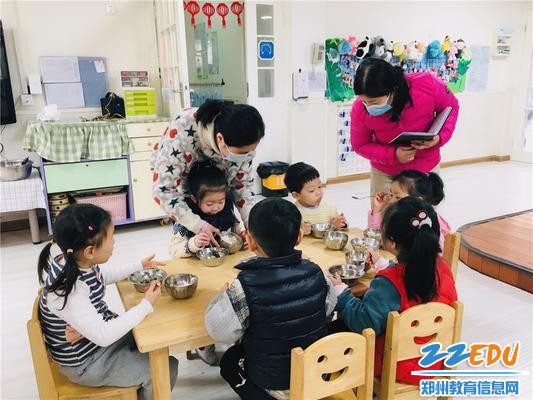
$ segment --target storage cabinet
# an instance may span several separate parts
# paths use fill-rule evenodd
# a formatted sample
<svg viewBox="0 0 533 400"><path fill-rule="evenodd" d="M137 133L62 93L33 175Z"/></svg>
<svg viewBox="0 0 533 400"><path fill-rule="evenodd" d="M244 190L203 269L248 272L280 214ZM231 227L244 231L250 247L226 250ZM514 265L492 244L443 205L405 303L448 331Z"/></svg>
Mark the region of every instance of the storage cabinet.
<svg viewBox="0 0 533 400"><path fill-rule="evenodd" d="M166 217L165 213L153 199L152 192L152 173L150 169L150 160L154 146L159 140L167 126L167 120L156 119L148 122L122 121L116 123L125 123L128 136L134 145L134 152L122 158L103 160L86 160L78 162L51 162L42 160L40 169L44 184L45 196L78 191L95 190L112 187L121 186L126 189L128 215L126 219L117 221L117 224L124 224ZM48 232L52 232L51 204L47 204Z"/></svg>

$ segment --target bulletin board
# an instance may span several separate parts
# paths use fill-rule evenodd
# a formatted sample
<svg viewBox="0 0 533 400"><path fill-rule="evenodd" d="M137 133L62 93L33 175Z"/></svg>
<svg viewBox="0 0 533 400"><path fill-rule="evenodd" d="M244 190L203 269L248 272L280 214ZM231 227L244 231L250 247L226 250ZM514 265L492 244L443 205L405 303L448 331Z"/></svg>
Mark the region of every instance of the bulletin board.
<svg viewBox="0 0 533 400"><path fill-rule="evenodd" d="M468 70L472 61L472 51L469 45L462 39L453 40L450 36L446 36L442 41L434 40L427 44L417 41L412 41L405 44L401 42L387 40L380 36L358 38L354 35L347 38L335 38L327 39L325 43L326 53L325 65L327 76L327 85L326 96L332 101L348 101L354 98L353 84L359 64L365 59L371 57L381 58L396 66L401 66L405 73L428 72L445 82L449 90L456 92L461 92L465 90ZM486 75L478 74L478 78L486 79Z"/></svg>
<svg viewBox="0 0 533 400"><path fill-rule="evenodd" d="M108 90L108 84L105 57L40 57L40 61L41 75L45 93L46 104L57 104L58 108L69 108L100 107L100 98L104 98Z"/></svg>

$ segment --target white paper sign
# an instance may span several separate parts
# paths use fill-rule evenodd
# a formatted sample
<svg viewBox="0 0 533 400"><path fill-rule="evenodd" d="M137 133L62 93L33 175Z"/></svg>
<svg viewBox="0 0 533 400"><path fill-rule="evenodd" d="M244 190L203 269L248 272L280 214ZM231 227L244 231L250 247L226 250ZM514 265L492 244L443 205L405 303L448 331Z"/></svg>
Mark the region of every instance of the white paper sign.
<svg viewBox="0 0 533 400"><path fill-rule="evenodd" d="M98 60L94 62L97 74L98 73L105 73L105 66L103 61L102 60Z"/></svg>
<svg viewBox="0 0 533 400"><path fill-rule="evenodd" d="M78 57L40 57L40 64L43 83L80 82L80 74L78 62Z"/></svg>

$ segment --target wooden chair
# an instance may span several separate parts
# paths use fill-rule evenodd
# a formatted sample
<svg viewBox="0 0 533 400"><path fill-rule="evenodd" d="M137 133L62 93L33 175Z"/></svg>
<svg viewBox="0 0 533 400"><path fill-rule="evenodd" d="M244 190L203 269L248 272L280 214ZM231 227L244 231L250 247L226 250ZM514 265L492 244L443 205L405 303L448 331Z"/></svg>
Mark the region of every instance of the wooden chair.
<svg viewBox="0 0 533 400"><path fill-rule="evenodd" d="M138 387L91 387L83 386L70 382L65 376L60 373L58 365L49 357L45 344L38 315L38 309L39 295L34 303L31 320L28 321L27 328L39 395L41 400L84 399L107 399L136 400Z"/></svg>
<svg viewBox="0 0 533 400"><path fill-rule="evenodd" d="M463 311L463 304L457 300L450 306L442 303L432 302L412 307L401 313L391 311L388 316L384 352L382 376L374 380L374 390L381 400L389 400L420 399L419 392L419 386L396 382L397 362L403 360L421 357L420 348L426 344L416 344L414 338L434 335L432 342L440 342L443 348L460 341Z"/></svg>
<svg viewBox="0 0 533 400"><path fill-rule="evenodd" d="M460 249L461 237L461 233L457 232L446 234L444 241L443 258L447 261L450 266L454 279L456 280Z"/></svg>
<svg viewBox="0 0 533 400"><path fill-rule="evenodd" d="M326 398L330 400L346 400L350 399L365 400L372 400L372 395L374 360L375 335L373 329L365 329L362 335L349 332L336 333L322 338L310 346L304 351L300 347L292 349L291 358L290 400L312 400ZM357 397L354 392L353 388L357 388Z"/></svg>

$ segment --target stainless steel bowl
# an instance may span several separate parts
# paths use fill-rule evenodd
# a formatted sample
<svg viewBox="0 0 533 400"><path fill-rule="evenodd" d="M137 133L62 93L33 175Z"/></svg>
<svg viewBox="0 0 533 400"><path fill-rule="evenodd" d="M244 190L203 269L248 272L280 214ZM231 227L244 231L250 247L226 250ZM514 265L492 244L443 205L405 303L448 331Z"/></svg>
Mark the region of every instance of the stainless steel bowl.
<svg viewBox="0 0 533 400"><path fill-rule="evenodd" d="M146 269L139 271L137 271L129 275L128 280L135 288L139 292L144 293L152 281L157 281L162 282L166 278L167 274L164 270L155 268L150 269Z"/></svg>
<svg viewBox="0 0 533 400"><path fill-rule="evenodd" d="M363 231L363 236L366 238L370 238L375 239L379 241L381 241L381 233L380 229L370 228L368 228Z"/></svg>
<svg viewBox="0 0 533 400"><path fill-rule="evenodd" d="M352 286L356 284L359 278L365 274L364 267L359 265L347 264L337 264L339 265L334 265L329 268L329 273L332 275L338 275L344 283L348 285L348 286Z"/></svg>
<svg viewBox="0 0 533 400"><path fill-rule="evenodd" d="M311 225L312 235L316 238L323 238L325 232L329 231L334 230L334 226L332 224L326 223L322 223L324 224L313 224Z"/></svg>
<svg viewBox="0 0 533 400"><path fill-rule="evenodd" d="M365 247L367 250L370 249L375 251L379 250L380 244L380 240L374 238L366 237L368 238L364 238Z"/></svg>
<svg viewBox="0 0 533 400"><path fill-rule="evenodd" d="M354 251L363 252L366 250L365 243L365 238L355 238L350 240L350 243Z"/></svg>
<svg viewBox="0 0 533 400"><path fill-rule="evenodd" d="M373 250L378 250L380 246L380 241L376 239L367 237L363 237L365 238L355 238L350 241L351 247L352 245L353 250L358 251L365 251L370 249Z"/></svg>
<svg viewBox="0 0 533 400"><path fill-rule="evenodd" d="M364 266L366 259L366 255L364 251L362 251L350 250L345 253L345 260L347 264L360 265L364 267Z"/></svg>
<svg viewBox="0 0 533 400"><path fill-rule="evenodd" d="M221 248L208 247L199 250L196 254L197 258L199 258L203 263L205 265L209 267L213 267L218 266L222 264L225 257L229 254L228 250Z"/></svg>
<svg viewBox="0 0 533 400"><path fill-rule="evenodd" d="M343 250L346 245L348 241L348 236L346 233L335 231L328 231L324 233L323 240L326 247L333 250Z"/></svg>
<svg viewBox="0 0 533 400"><path fill-rule="evenodd" d="M244 243L242 238L237 234L229 231L227 232L222 232L220 236L220 243L221 247L226 249L230 254L234 254L242 249Z"/></svg>
<svg viewBox="0 0 533 400"><path fill-rule="evenodd" d="M197 288L198 282L198 278L196 275L188 274L175 274L167 277L164 282L165 288L167 292L171 296L176 299L185 299L191 297L195 292Z"/></svg>
<svg viewBox="0 0 533 400"><path fill-rule="evenodd" d="M0 181L13 181L25 179L31 174L32 166L32 161L27 158L23 160L4 160L0 161Z"/></svg>

